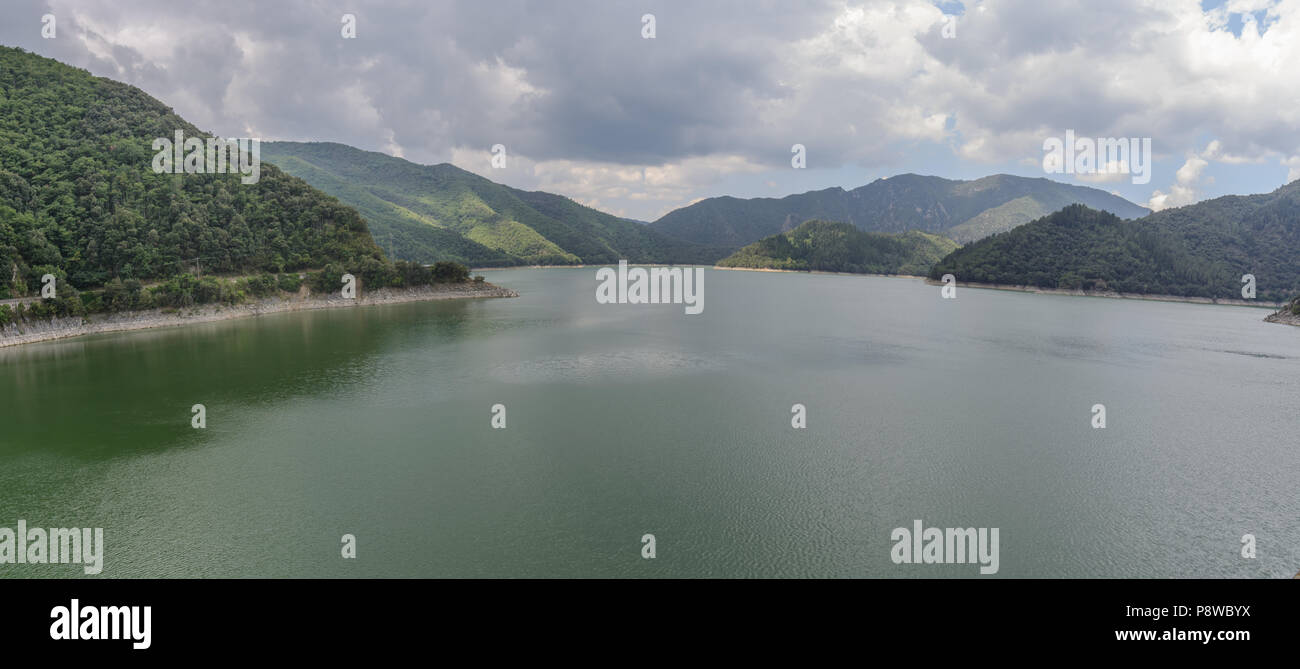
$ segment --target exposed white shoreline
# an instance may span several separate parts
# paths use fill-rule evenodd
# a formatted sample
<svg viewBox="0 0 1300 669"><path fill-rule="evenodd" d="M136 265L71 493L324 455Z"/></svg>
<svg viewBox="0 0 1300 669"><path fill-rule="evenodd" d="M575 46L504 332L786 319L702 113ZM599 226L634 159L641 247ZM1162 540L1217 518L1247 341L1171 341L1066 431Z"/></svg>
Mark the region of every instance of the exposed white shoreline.
<svg viewBox="0 0 1300 669"><path fill-rule="evenodd" d="M201 305L191 308L166 312L160 309L91 315L87 317L71 317L12 324L0 330L0 348L92 334L160 328L243 318L274 313L340 308L354 308L373 305L454 299L517 297L519 293L487 283L479 284L468 283L451 286L446 285L405 288L383 288L363 294L354 299L345 299L336 295L320 298L303 293L293 297L272 297L235 305Z"/></svg>
<svg viewBox="0 0 1300 669"><path fill-rule="evenodd" d="M1114 291L1091 291L1080 289L1056 289L1033 286L1022 286L998 284L956 282L956 286L970 288L1084 297L1095 297L1170 302L1176 302L1278 309L1286 303L1255 300L1224 298L1209 298L1156 294L1121 293ZM944 284L936 280L925 278L927 284L939 286Z"/></svg>
<svg viewBox="0 0 1300 669"><path fill-rule="evenodd" d="M1102 297L1106 298L1188 303L1275 309L1280 309L1290 303L1281 302L1223 298L1209 298L1156 294L1127 294L1114 291L1091 291L1080 289L1058 289L1000 284L957 282L959 287L1082 297ZM833 275L840 276L870 276L875 277L921 279L930 285L941 286L941 282L923 276L838 272L716 266L712 269L746 271ZM1266 318L1268 322L1281 323L1300 326L1300 316L1278 312Z"/></svg>

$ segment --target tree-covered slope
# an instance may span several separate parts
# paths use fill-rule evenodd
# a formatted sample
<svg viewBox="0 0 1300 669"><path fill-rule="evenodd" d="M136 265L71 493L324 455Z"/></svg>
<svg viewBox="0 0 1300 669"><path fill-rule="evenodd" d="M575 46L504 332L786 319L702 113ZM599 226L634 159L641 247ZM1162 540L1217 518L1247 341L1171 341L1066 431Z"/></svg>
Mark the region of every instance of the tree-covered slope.
<svg viewBox="0 0 1300 669"><path fill-rule="evenodd" d="M242 184L239 174L158 174L153 171L153 141L181 130L186 137L209 137L139 89L16 49L0 47L0 298L32 294L45 273L55 274L60 284L80 289L96 288L113 279L155 280L194 270L228 273L278 272L340 263L350 268L386 263L357 212L270 165L262 164L258 183Z"/></svg>
<svg viewBox="0 0 1300 669"><path fill-rule="evenodd" d="M769 237L744 247L733 255L719 262L719 266L812 271L830 271L860 273L925 275L933 264L957 248L957 243L944 237L917 231L896 234L863 232L851 224L813 220L805 222L792 230Z"/></svg>
<svg viewBox="0 0 1300 669"><path fill-rule="evenodd" d="M1243 273L1255 276L1258 299L1282 301L1300 294L1300 205L1300 180L1266 194L1222 197L1179 208L1164 210L1139 221L1158 231L1160 235L1174 240L1203 267L1218 267L1222 276L1220 285L1228 284L1231 288L1228 292L1239 297Z"/></svg>
<svg viewBox="0 0 1300 669"><path fill-rule="evenodd" d="M292 174L358 208L370 222L377 241L383 246L392 243L396 257L424 261L452 259L476 265L609 263L624 259L634 262L710 263L725 253L661 235L645 226L586 207L564 197L542 192L529 192L511 188L448 164L428 166L335 143L274 142L263 145L263 156Z"/></svg>
<svg viewBox="0 0 1300 669"><path fill-rule="evenodd" d="M420 262L453 261L469 265L486 266L520 264L518 258L475 242L451 229L431 224L425 216L388 200L355 181L335 175L295 156L283 155L277 149L277 143L264 143L262 156L285 171L306 181L315 187L349 204L366 218L376 242L391 256Z"/></svg>
<svg viewBox="0 0 1300 669"><path fill-rule="evenodd" d="M1136 221L1124 221L1113 215L1075 204L1044 218L963 247L936 264L930 274L934 279L950 272L963 282L989 283L1227 299L1241 299L1242 275L1254 275L1257 299L1282 302L1300 291L1300 217L1300 181L1268 194L1226 197L1160 212Z"/></svg>
<svg viewBox="0 0 1300 669"><path fill-rule="evenodd" d="M808 219L848 222L865 231L882 232L927 231L967 242L1013 228L1072 203L1081 203L1131 218L1146 215L1150 211L1103 191L1037 178L996 175L972 181L951 180L905 173L848 191L833 188L778 198L739 199L730 197L710 198L672 212L650 225L655 230L691 242L737 247L789 229Z"/></svg>

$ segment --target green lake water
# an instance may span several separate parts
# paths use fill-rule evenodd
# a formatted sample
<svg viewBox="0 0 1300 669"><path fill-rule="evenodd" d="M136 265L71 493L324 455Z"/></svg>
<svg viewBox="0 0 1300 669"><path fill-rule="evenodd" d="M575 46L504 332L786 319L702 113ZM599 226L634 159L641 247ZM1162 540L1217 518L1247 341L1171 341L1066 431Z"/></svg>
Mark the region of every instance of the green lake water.
<svg viewBox="0 0 1300 669"><path fill-rule="evenodd" d="M895 526L1000 528L1000 577L1291 577L1300 567L1300 329L1264 323L1262 309L1039 295L961 288L953 301L919 280L705 270L703 314L686 315L681 305L602 305L595 302L596 268L485 271L489 281L520 291L517 299L458 300L274 315L187 327L91 336L0 350L0 527L104 527L104 577L976 577L976 565L897 565L889 558ZM70 565L0 565L2 576L73 577L83 571ZM808 429L790 427L794 403L807 406ZM356 535L357 559L339 557L343 534ZM206 405L207 429L192 429L190 408ZM641 536L656 535L656 559L641 558ZM1258 558L1241 558L1241 537L1256 536ZM491 428L494 404L506 406L506 430ZM1107 428L1093 429L1091 407L1105 404Z"/></svg>

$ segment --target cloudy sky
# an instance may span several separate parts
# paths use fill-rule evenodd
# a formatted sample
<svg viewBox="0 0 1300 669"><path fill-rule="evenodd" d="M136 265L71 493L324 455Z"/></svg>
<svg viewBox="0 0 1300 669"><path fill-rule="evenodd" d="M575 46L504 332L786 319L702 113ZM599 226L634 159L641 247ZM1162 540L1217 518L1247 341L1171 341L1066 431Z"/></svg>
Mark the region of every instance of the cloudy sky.
<svg viewBox="0 0 1300 669"><path fill-rule="evenodd" d="M1266 192L1300 176L1300 0L986 0L982 2L688 0L415 0L403 1L263 0L2 0L0 40L142 88L200 127L221 135L340 142L425 163L449 162L512 186L557 192L610 212L646 221L710 195L777 196L834 186L850 188L905 171L968 179L999 172L1042 177L1043 141L1071 130L1086 137L1150 137L1156 154L1150 184L1133 184L1128 175L1052 175L1059 180L1096 186L1158 209L1231 193ZM807 169L791 168L791 146L806 146ZM491 168L491 146L506 146L507 168ZM42 16L55 16L55 38L42 38ZM344 39L344 14L355 16L355 39ZM647 13L654 16L654 39L645 39Z"/></svg>

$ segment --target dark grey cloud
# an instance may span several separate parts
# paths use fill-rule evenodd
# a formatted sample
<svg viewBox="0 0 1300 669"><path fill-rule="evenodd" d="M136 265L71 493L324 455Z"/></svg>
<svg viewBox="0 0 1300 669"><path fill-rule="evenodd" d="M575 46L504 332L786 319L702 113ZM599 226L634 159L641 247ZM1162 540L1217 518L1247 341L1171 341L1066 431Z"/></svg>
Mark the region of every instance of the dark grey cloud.
<svg viewBox="0 0 1300 669"><path fill-rule="evenodd" d="M704 193L697 186L736 173L779 182L794 143L807 145L812 167L886 167L902 162L922 145L950 147L954 159L982 163L1034 160L1046 135L1069 129L1098 136L1151 136L1168 157L1201 152L1210 138L1222 141L1221 155L1300 160L1300 86L1288 67L1300 54L1300 17L1271 11L1264 36L1222 30L1226 9L1202 10L1198 0L991 0L965 3L954 40L942 37L940 8L924 0L762 1L573 0L547 3L519 0L373 1L287 0L275 2L142 0L123 4L82 0L8 0L0 26L0 40L141 87L201 127L229 136L336 141L429 163L453 159L481 172L492 144L503 143L522 169L493 177L521 186L551 187L586 201L618 202L614 209L645 218ZM345 12L356 15L358 39L342 40L340 19ZM57 16L59 38L41 39L41 15ZM656 39L641 39L643 13L656 16Z"/></svg>
<svg viewBox="0 0 1300 669"><path fill-rule="evenodd" d="M501 142L536 160L564 158L632 163L658 163L686 156L735 151L744 128L756 122L757 106L789 96L789 85L775 81L772 65L782 61L787 43L814 34L834 17L830 4L729 2L696 3L560 2L235 3L227 1L108 3L53 2L24 2L9 14L0 39L143 87L195 120L225 134L240 134L247 125L274 137L326 138L378 148L389 140L425 158L448 157L454 146L484 146ZM59 18L59 40L41 40L38 17L49 12ZM357 40L342 40L340 18L346 12L357 16ZM641 39L642 14L656 15L656 39Z"/></svg>

